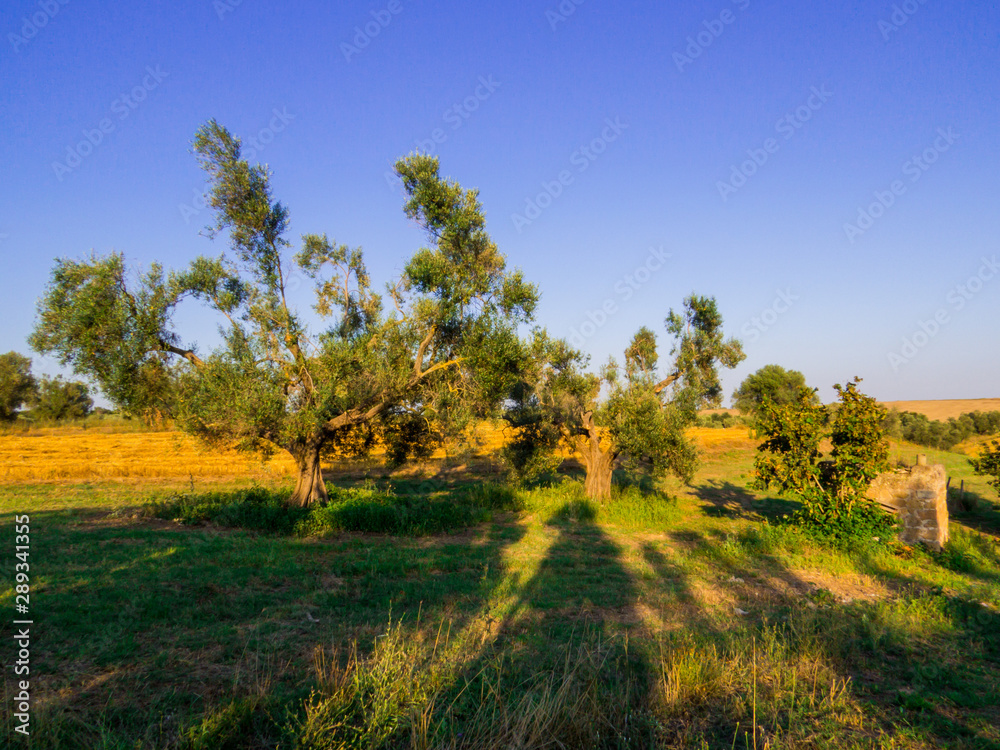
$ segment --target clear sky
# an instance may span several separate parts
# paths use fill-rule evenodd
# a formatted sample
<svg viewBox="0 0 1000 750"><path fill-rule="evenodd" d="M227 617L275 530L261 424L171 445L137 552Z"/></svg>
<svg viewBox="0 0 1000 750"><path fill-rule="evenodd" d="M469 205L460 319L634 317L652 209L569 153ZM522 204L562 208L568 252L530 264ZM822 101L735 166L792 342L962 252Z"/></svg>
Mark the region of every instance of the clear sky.
<svg viewBox="0 0 1000 750"><path fill-rule="evenodd" d="M104 0L6 0L0 13L0 279L0 351L29 352L25 341L54 259L118 250L138 268L157 260L172 268L223 249L198 233L210 219L197 200L205 184L189 147L195 132L208 118L217 118L273 169L275 193L291 210L293 236L314 231L364 249L374 282L390 281L425 238L403 215L401 190L386 178L395 159L419 148L440 156L443 173L481 192L489 230L505 254L543 291L537 322L592 354L595 366L622 350L639 325L651 326L667 345L662 319L692 291L717 297L729 333L743 339L748 359L723 379L728 395L747 374L770 362L800 370L828 401L834 384L861 375L864 390L883 400L998 397L1000 294L1000 7L993 0L817 3L726 0L678 3L583 0L489 3L413 0L281 3L263 0L178 0L129 4ZM215 322L185 308L177 320L181 337L211 347ZM33 354L36 372L58 372L54 362Z"/></svg>

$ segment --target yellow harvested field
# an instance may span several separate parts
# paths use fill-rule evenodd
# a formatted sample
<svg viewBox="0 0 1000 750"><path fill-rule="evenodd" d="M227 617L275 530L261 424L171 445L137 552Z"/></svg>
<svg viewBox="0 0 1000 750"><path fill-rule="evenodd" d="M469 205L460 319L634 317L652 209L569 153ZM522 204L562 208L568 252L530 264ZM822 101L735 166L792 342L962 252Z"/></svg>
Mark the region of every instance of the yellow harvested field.
<svg viewBox="0 0 1000 750"><path fill-rule="evenodd" d="M49 434L0 435L0 482L14 482L135 478L229 476L233 475L256 476L293 473L294 465L290 457L277 455L266 465L259 460L230 451L207 451L193 438L178 431L95 434L84 431L73 431L61 435L54 431Z"/></svg>
<svg viewBox="0 0 1000 750"><path fill-rule="evenodd" d="M76 428L52 428L42 430L0 435L0 483L16 483L46 481L244 476L254 478L293 475L296 469L288 453L278 452L267 463L254 456L229 451L207 450L191 437L178 431L105 433ZM475 452L483 454L502 448L504 436L501 430L483 424L476 432ZM432 457L443 458L446 452L439 450Z"/></svg>
<svg viewBox="0 0 1000 750"><path fill-rule="evenodd" d="M883 405L890 409L894 408L900 411L909 411L923 414L933 420L945 420L958 417L962 414L977 411L1000 411L1000 398L981 399L928 400L920 401L903 401L883 402Z"/></svg>
<svg viewBox="0 0 1000 750"><path fill-rule="evenodd" d="M238 476L258 479L293 475L295 468L291 457L280 451L269 462L233 451L214 451L205 449L193 438L178 431L138 432L104 432L75 428L55 428L0 435L0 484L43 482ZM701 448L712 454L754 445L745 427L724 429L692 428L690 433ZM485 424L476 429L474 451L478 455L489 455L504 445L504 431L494 426ZM432 457L443 458L446 451L438 449Z"/></svg>

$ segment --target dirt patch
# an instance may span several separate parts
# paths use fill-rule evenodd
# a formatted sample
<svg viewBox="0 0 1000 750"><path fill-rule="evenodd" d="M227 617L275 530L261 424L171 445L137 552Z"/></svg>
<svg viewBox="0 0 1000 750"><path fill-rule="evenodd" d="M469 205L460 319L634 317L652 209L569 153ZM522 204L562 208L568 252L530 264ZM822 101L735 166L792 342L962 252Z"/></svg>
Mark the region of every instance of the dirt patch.
<svg viewBox="0 0 1000 750"><path fill-rule="evenodd" d="M807 595L822 590L829 591L840 603L848 603L859 600L864 601L882 601L892 597L892 591L881 582L870 576L858 573L849 572L839 573L835 575L829 572L820 570L799 570L791 572L810 588L799 593Z"/></svg>

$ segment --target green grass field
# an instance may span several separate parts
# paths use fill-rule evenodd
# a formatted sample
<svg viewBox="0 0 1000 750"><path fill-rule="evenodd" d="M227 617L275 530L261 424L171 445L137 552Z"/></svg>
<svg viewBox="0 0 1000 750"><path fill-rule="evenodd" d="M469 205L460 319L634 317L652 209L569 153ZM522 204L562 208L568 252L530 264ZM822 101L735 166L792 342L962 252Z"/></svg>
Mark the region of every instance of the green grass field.
<svg viewBox="0 0 1000 750"><path fill-rule="evenodd" d="M811 542L776 521L795 504L745 489L753 453L746 440L713 443L692 486L625 487L605 506L588 502L572 475L550 487L515 492L489 484L490 476L450 472L433 481L384 477L365 483L330 477L335 501L323 513L290 515L277 503L287 478L248 494L243 483L111 483L12 485L0 489L0 516L7 531L3 557L4 663L13 662L14 514L31 515L31 741L14 734L12 669L4 670L3 743L31 748L560 748L791 748L1000 748L1000 516L994 491L970 472L964 456L923 451L947 465L955 486L963 478L975 509L952 518L952 542L940 555L879 541L846 549ZM893 452L909 459L920 449L903 446Z"/></svg>

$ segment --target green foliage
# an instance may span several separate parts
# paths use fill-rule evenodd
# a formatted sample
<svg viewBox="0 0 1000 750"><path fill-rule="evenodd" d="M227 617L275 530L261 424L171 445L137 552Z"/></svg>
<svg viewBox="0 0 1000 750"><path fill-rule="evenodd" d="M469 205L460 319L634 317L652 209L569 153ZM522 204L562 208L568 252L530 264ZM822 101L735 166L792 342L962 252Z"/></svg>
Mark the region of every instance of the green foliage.
<svg viewBox="0 0 1000 750"><path fill-rule="evenodd" d="M684 308L679 314L671 309L665 322L667 332L675 339L671 353L674 358L672 372L660 387L673 383L674 391L671 401L688 414L688 418L693 421L698 410L720 407L723 394L718 372L720 367L733 368L745 358L742 346L737 339L724 340L723 321L714 298L692 295L684 300Z"/></svg>
<svg viewBox="0 0 1000 750"><path fill-rule="evenodd" d="M946 421L931 420L925 415L914 412L893 410L885 416L883 427L887 435L921 445L941 450L949 450L957 444L975 435L994 435L1000 433L1000 411L984 412L978 411L965 413L956 418L951 418Z"/></svg>
<svg viewBox="0 0 1000 750"><path fill-rule="evenodd" d="M66 381L60 376L55 378L43 377L38 384L37 391L32 401L31 418L52 421L71 419L82 419L91 413L94 400L90 397L87 385L78 381Z"/></svg>
<svg viewBox="0 0 1000 750"><path fill-rule="evenodd" d="M427 491L401 493L373 487L334 488L327 503L305 508L288 506L288 492L272 491L258 487L232 492L220 492L178 497L150 505L149 512L154 516L178 521L186 525L212 524L278 535L318 536L344 531L407 535L424 535L466 528L489 519L494 511L518 510L522 505L519 496L507 487L484 483L469 488L445 491L434 485Z"/></svg>
<svg viewBox="0 0 1000 750"><path fill-rule="evenodd" d="M37 383L31 372L31 359L12 351L0 356L0 422L9 422L17 419L18 411L26 404L31 402L37 393Z"/></svg>
<svg viewBox="0 0 1000 750"><path fill-rule="evenodd" d="M758 434L764 438L755 461L754 486L760 489L775 487L781 492L815 499L826 494L821 482L822 472L818 462L821 457L820 444L824 438L829 420L828 410L815 402L810 393L800 392L795 402L783 405L764 403L758 417L756 427Z"/></svg>
<svg viewBox="0 0 1000 750"><path fill-rule="evenodd" d="M664 403L655 389L656 383L650 372L627 365L625 380L607 379L608 394L597 413L597 423L607 431L614 446L613 450L623 458L623 467L633 471L645 468L655 477L663 477L670 473L688 482L692 478L697 464L697 451L693 443L685 434L684 429L693 421L689 412L673 403Z"/></svg>
<svg viewBox="0 0 1000 750"><path fill-rule="evenodd" d="M532 344L523 351L522 377L509 392L503 417L515 431L502 456L517 480L533 479L552 469L551 455L560 442L583 458L590 480L600 471L609 471L619 456L625 469L645 471L657 478L671 473L688 481L693 475L697 461L696 449L683 430L696 420L697 410L721 402L718 366L733 367L744 357L739 341L723 339L721 318L714 299L693 295L685 300L682 313L669 312L665 326L673 338L672 359L666 380L657 375L659 357L655 332L645 327L637 331L624 353L623 367L611 359L598 375L586 371L588 358L561 340L551 340L544 331L536 331ZM587 482L592 497L601 496L602 490Z"/></svg>
<svg viewBox="0 0 1000 750"><path fill-rule="evenodd" d="M317 234L304 234L301 251L289 254L289 211L273 197L269 169L242 159L240 141L213 119L197 132L193 149L211 184L208 203L215 213L208 236L226 235L230 247L216 258L196 257L185 270L167 272L157 264L139 277L127 271L122 254L57 262L29 343L96 381L108 397L128 413L173 416L181 428L210 444L267 454L280 449L293 454L305 479L291 502L306 503L323 499L314 469L320 455L360 456L381 436L388 442L391 463L426 454L434 439L461 431L475 418L497 412L499 401L517 378L521 349L515 329L531 319L539 293L518 271L512 271L487 233L478 194L440 176L438 159L416 153L395 163L408 197L403 210L424 229L431 246L417 250L388 292L393 304L387 311L381 295L374 294L362 253ZM198 301L225 321L222 345L204 357L174 331L174 312L187 299ZM315 282L315 310L327 327L311 333L286 298L292 273Z"/></svg>
<svg viewBox="0 0 1000 750"><path fill-rule="evenodd" d="M787 370L777 365L766 365L747 377L733 394L733 407L746 415L755 415L767 400L779 406L795 403L800 400L800 395L804 392L808 394L813 403L818 403L818 395L806 385L805 376L800 372L793 370Z"/></svg>
<svg viewBox="0 0 1000 750"><path fill-rule="evenodd" d="M822 536L835 539L886 537L894 525L891 516L865 497L869 485L878 474L888 469L888 444L881 429L885 409L872 398L859 392L856 379L844 387L835 385L840 403L832 410L816 403L811 392L800 390L797 402L783 405L765 401L757 418L757 431L764 438L755 461L753 486L758 489L776 488L801 500L803 508L792 520ZM828 459L822 460L821 443L828 437L833 447Z"/></svg>
<svg viewBox="0 0 1000 750"><path fill-rule="evenodd" d="M991 445L983 445L980 454L977 458L970 459L969 462L975 472L980 475L991 477L990 483L1000 494L1000 441L993 440Z"/></svg>
<svg viewBox="0 0 1000 750"><path fill-rule="evenodd" d="M745 425L746 422L744 418L736 415L720 412L709 414L700 414L697 419L696 424L698 427L723 429Z"/></svg>
<svg viewBox="0 0 1000 750"><path fill-rule="evenodd" d="M885 410L875 399L859 392L857 386L859 378L843 387L839 385L834 386L839 398L839 403L834 411L831 433L833 470L827 484L835 494L838 508L851 511L855 503L863 502L870 483L881 473L888 470L888 443L881 428Z"/></svg>

